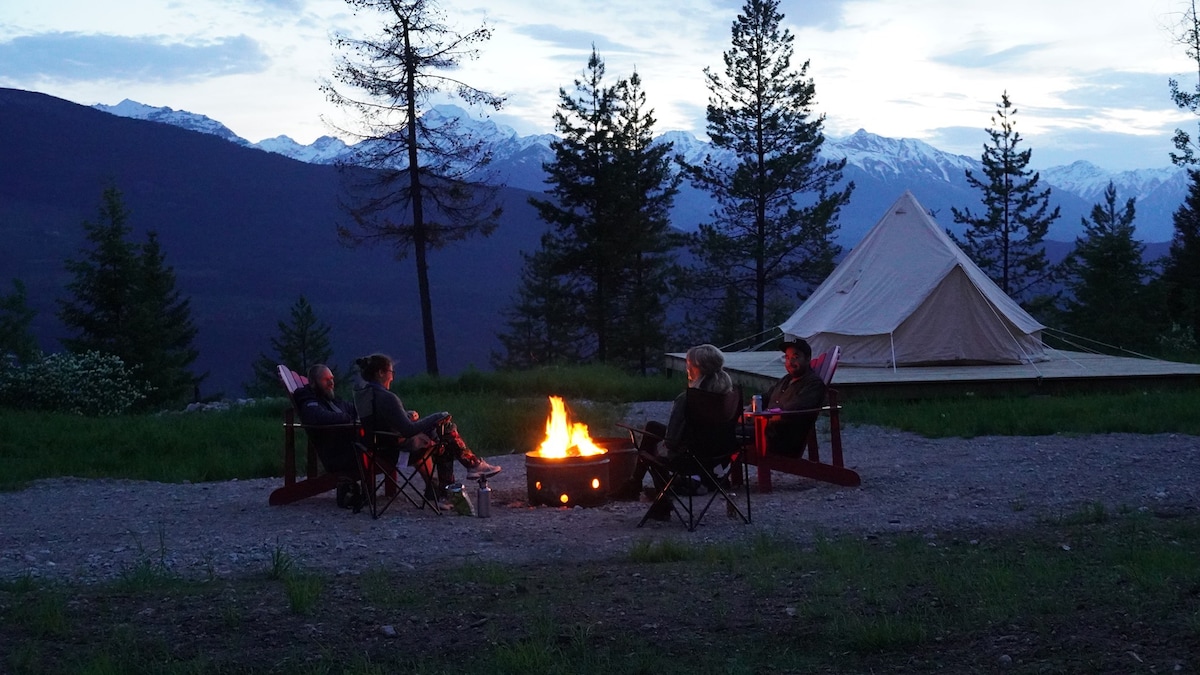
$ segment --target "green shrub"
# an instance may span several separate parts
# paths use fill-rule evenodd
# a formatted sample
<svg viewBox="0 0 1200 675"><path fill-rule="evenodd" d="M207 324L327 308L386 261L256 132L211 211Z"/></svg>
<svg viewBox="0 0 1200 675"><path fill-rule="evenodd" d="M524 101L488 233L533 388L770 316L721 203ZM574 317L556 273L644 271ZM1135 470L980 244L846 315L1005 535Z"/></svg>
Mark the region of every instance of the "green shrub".
<svg viewBox="0 0 1200 675"><path fill-rule="evenodd" d="M60 353L45 355L28 364L0 370L0 405L10 408L91 416L112 416L126 413L138 402L144 400L152 389L148 384L137 379L117 356L90 351L83 354Z"/></svg>

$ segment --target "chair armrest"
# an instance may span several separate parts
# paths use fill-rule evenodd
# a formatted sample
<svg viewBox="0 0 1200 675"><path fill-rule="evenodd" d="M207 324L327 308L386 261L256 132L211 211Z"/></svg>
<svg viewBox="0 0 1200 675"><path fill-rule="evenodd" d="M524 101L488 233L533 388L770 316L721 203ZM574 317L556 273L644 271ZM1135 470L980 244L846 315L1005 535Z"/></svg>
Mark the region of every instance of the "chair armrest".
<svg viewBox="0 0 1200 675"><path fill-rule="evenodd" d="M651 432L646 429L632 426L621 423L616 423L616 426L627 430L633 434L639 434L660 440L665 440L663 436Z"/></svg>

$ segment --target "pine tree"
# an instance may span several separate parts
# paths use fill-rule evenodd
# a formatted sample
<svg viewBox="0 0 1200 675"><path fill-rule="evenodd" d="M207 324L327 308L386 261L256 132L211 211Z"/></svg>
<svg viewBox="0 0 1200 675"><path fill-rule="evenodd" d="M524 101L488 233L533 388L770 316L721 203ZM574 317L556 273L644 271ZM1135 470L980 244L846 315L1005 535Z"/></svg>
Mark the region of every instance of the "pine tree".
<svg viewBox="0 0 1200 675"><path fill-rule="evenodd" d="M357 116L360 131L342 130L361 139L355 161L341 166L345 193L343 205L351 224L338 226L339 239L351 245L388 245L401 260L411 250L415 260L427 374L439 374L428 266L427 252L476 235L488 236L496 228L501 211L495 198L499 185L490 184L484 168L492 158L484 139L470 137L455 119L440 118L432 123L425 115L435 95L444 90L468 103L500 109L504 99L465 84L449 74L466 59L478 58L474 45L490 39L490 30L482 27L461 35L451 31L434 0L345 0L353 9L380 11L388 22L379 38L360 39L339 33L333 43L343 54L335 69L335 78L364 98L343 92L328 80L321 87L330 101Z"/></svg>
<svg viewBox="0 0 1200 675"><path fill-rule="evenodd" d="M28 306L28 297L24 283L15 277L12 281L13 291L9 294L0 296L0 368L6 367L12 358L19 364L30 364L40 353L38 344L30 329L37 312Z"/></svg>
<svg viewBox="0 0 1200 675"><path fill-rule="evenodd" d="M554 120L561 137L552 144L556 159L545 166L550 199L530 199L541 218L552 226L535 261L544 269L532 270L527 279L545 285L545 274L558 278L549 288L556 294L569 293L577 310L574 317L585 330L584 341L557 342L585 359L648 370L664 349L665 341L667 279L679 239L671 233L668 214L680 182L670 164L671 144L653 143L653 113L647 109L639 75L609 85L605 80L605 65L594 48L582 78L575 81L572 93L560 89L560 104ZM534 290L525 285L523 294Z"/></svg>
<svg viewBox="0 0 1200 675"><path fill-rule="evenodd" d="M68 328L75 331L76 337L61 340L68 351L78 354L91 350L116 356L128 367L133 368L136 353L132 331L138 265L136 244L130 241L132 230L128 223L129 216L120 193L114 186L104 190L96 223L85 221L83 225L86 240L90 245L79 259L69 259L63 264L73 279L65 286L72 298L60 301L59 317Z"/></svg>
<svg viewBox="0 0 1200 675"><path fill-rule="evenodd" d="M1195 115L1200 115L1200 15L1198 15L1195 0L1191 0L1187 9L1182 16L1178 32L1175 36L1176 42L1184 47L1187 57L1196 64L1198 74L1197 83L1191 91L1182 90L1177 79L1169 78L1169 87L1172 99L1176 106ZM1188 132L1177 128L1173 140L1177 152L1170 153L1171 161L1178 166L1193 166L1200 162L1196 155L1196 143L1200 143L1200 134L1194 139Z"/></svg>
<svg viewBox="0 0 1200 675"><path fill-rule="evenodd" d="M1054 270L1046 257L1043 242L1049 227L1060 215L1058 206L1049 211L1049 188L1038 191L1039 174L1027 168L1032 154L1032 149L1018 150L1022 138L1016 130L1014 116L1018 113L1004 91L989 129L990 145L985 145L982 156L983 172L982 179L967 169L966 178L969 185L981 191L984 212L979 215L952 207L953 222L967 225L963 240L950 233L955 242L1006 294L1028 305L1054 277Z"/></svg>
<svg viewBox="0 0 1200 675"><path fill-rule="evenodd" d="M1166 298L1166 310L1171 322L1190 330L1193 340L1200 343L1200 170L1189 169L1190 186L1185 201L1174 214L1174 232L1161 277Z"/></svg>
<svg viewBox="0 0 1200 675"><path fill-rule="evenodd" d="M198 331L191 320L190 301L182 296L176 287L176 279L173 269L167 265L156 232L151 231L141 248L139 259L140 272L134 300L136 309L134 318L138 342L144 345L139 363L141 375L155 388L148 396L147 405L160 406L191 400L203 378L194 376L190 370L199 354L193 345Z"/></svg>
<svg viewBox="0 0 1200 675"><path fill-rule="evenodd" d="M1130 198L1118 209L1116 187L1110 182L1104 193L1104 202L1094 205L1089 219L1082 219L1084 235L1076 238L1074 250L1063 264L1066 283L1071 295L1066 304L1063 327L1070 333L1108 345L1135 350L1145 349L1153 344L1155 333L1147 304L1146 284L1153 270L1143 261L1144 245L1134 239L1135 199Z"/></svg>
<svg viewBox="0 0 1200 675"><path fill-rule="evenodd" d="M66 261L65 268L75 278L66 285L72 298L60 301L59 317L76 336L61 340L70 352L77 354L94 351L115 356L138 378L152 386L143 404L148 407L178 404L190 398L200 381L188 370L198 355L192 345L196 331L191 321L189 303L176 291L174 271L165 265L165 259L155 232L148 232L146 244L139 245L130 240L132 232L121 193L113 186L105 190L96 223L84 222L85 237L91 246L83 250L81 258Z"/></svg>
<svg viewBox="0 0 1200 675"><path fill-rule="evenodd" d="M764 332L769 295L794 291L804 296L831 272L839 247L833 243L839 210L849 201L853 183L838 191L845 162L825 162L819 159L824 115L814 117L815 83L807 75L808 61L793 71L793 35L781 26L784 16L778 12L779 0L748 0L732 26L732 47L724 53L724 77L705 69L710 96L707 111L707 130L713 147L734 158L727 163L710 154L700 165L684 164L692 185L711 194L717 203L710 223L701 224L692 249L702 264L690 274L694 288L705 295L694 299L710 305L718 301L732 285L754 309L754 333Z"/></svg>
<svg viewBox="0 0 1200 675"><path fill-rule="evenodd" d="M619 191L615 221L628 236L626 247L630 255L618 304L617 323L622 328L613 335L610 361L631 366L639 373L646 374L660 362L668 340L667 304L675 266L674 251L683 244L683 238L673 231L670 224L670 212L682 178L673 170L672 143L654 143L653 130L656 120L646 106L646 96L636 70L619 88L619 101L614 120L614 167L617 181L629 187Z"/></svg>
<svg viewBox="0 0 1200 675"><path fill-rule="evenodd" d="M311 366L319 363L327 365L336 373L336 368L330 363L333 353L330 340L331 326L319 320L310 304L302 294L289 310L290 323L279 319L277 326L278 334L269 340L273 351L270 356L260 353L259 357L252 365L255 380L245 386L248 394L259 396L279 393L281 385L276 367L281 364L304 375Z"/></svg>
<svg viewBox="0 0 1200 675"><path fill-rule="evenodd" d="M574 289L569 278L556 273L552 239L549 235L544 236L541 248L529 254L522 253L524 261L516 297L512 305L501 313L506 317L507 330L498 336L504 349L503 354L493 354L491 361L497 368L524 369L553 365L578 363L585 360L583 354L589 341Z"/></svg>
<svg viewBox="0 0 1200 675"><path fill-rule="evenodd" d="M1174 331L1183 331L1182 340L1175 337L1175 341L1191 346L1200 341L1200 170L1189 168L1189 191L1184 203L1174 214L1174 232L1161 279L1166 299L1166 312ZM1197 13L1195 0L1191 0L1184 15L1177 41L1185 47L1187 56L1197 67L1197 82L1192 92L1182 91L1174 78L1169 83L1173 100L1179 108L1200 115L1200 17ZM1194 167L1200 162L1194 150L1200 142L1200 134L1195 138L1178 128L1173 141L1179 153L1171 153L1171 160L1178 166Z"/></svg>

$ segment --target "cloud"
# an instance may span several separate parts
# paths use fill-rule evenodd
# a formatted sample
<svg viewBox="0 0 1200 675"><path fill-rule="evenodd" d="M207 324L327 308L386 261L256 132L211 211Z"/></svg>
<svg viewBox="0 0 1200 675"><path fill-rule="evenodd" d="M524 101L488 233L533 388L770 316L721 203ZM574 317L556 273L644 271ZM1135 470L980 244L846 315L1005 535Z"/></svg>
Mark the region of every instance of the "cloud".
<svg viewBox="0 0 1200 675"><path fill-rule="evenodd" d="M227 75L263 72L270 61L256 40L244 35L233 36L192 44L167 41L163 37L143 36L134 37L70 32L55 32L17 37L0 45L0 70L9 79L18 81L45 79L61 81L122 80L173 84Z"/></svg>
<svg viewBox="0 0 1200 675"><path fill-rule="evenodd" d="M1019 65L1030 55L1049 49L1052 45L1046 43L1021 45L997 51L992 51L979 47L973 47L931 57L932 62L955 67L974 69L989 69L998 68L1009 65Z"/></svg>
<svg viewBox="0 0 1200 675"><path fill-rule="evenodd" d="M845 19L844 6L850 3L846 0L807 0L802 7L797 4L796 11L789 12L780 6L780 13L784 15L784 24L797 26L803 28L812 28L824 31L835 31L846 27ZM736 17L731 11L731 23ZM741 7L736 14L741 14Z"/></svg>
<svg viewBox="0 0 1200 675"><path fill-rule="evenodd" d="M547 24L523 25L514 31L559 48L589 53L593 44L603 59L605 53L612 52L632 52L636 50L632 47L611 41L602 34L580 30L566 29Z"/></svg>
<svg viewBox="0 0 1200 675"><path fill-rule="evenodd" d="M1093 74L1080 79L1079 85L1060 94L1062 100L1069 105L1092 109L1099 108L1158 110L1174 108L1169 92L1168 77L1161 73L1138 73L1134 72L1118 73L1107 72ZM1182 82L1181 87L1187 88L1187 84Z"/></svg>

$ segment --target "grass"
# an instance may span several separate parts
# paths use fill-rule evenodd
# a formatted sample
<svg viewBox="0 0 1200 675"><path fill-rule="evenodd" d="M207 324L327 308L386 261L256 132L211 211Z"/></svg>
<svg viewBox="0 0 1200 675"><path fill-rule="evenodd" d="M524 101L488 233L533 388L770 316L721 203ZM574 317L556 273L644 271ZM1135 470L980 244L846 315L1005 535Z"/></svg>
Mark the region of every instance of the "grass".
<svg viewBox="0 0 1200 675"><path fill-rule="evenodd" d="M1067 434L1133 433L1138 434L1176 433L1200 435L1200 416L1193 411L1200 410L1200 390L1146 391L1118 394L1097 394L1062 396L1028 396L999 398L967 397L912 401L886 401L852 400L845 404L843 417L848 423L872 424L914 432L929 437L973 437L985 435L1020 436Z"/></svg>
<svg viewBox="0 0 1200 675"><path fill-rule="evenodd" d="M1165 519L1091 505L1042 521L1030 531L975 533L929 539L907 536L868 538L820 537L806 546L767 532L743 547L639 539L624 560L555 567L471 563L414 570L374 569L360 575L319 575L300 569L289 552L277 546L259 578L186 581L173 576L162 560L165 532L141 546L140 560L108 585L44 584L27 577L0 582L0 673L394 673L946 672L1187 672L1200 664L1200 516ZM279 475L283 398L227 412L96 419L0 411L0 457L7 466L2 484L11 489L38 478L67 475L179 482ZM606 369L584 368L513 374L468 373L456 379L413 378L393 385L411 409L451 410L465 437L487 455L528 446L543 433L548 394L564 394L575 418L602 429L619 419L625 401L671 399L683 387L680 377L631 378ZM1138 394L897 402L850 401L844 419L853 424L880 424L934 437L991 434L1200 433L1200 392L1145 392Z"/></svg>
<svg viewBox="0 0 1200 675"><path fill-rule="evenodd" d="M963 537L822 538L810 546L767 535L748 546L673 545L633 547L627 559L559 567L490 565L374 571L357 576L318 576L294 570L276 579L178 580L148 587L45 585L24 578L0 586L0 671L16 673L142 672L163 673L506 673L859 672L1192 672L1200 658L1200 523L1196 517L1170 519L1129 512L1102 518L1067 518L1022 532Z"/></svg>

